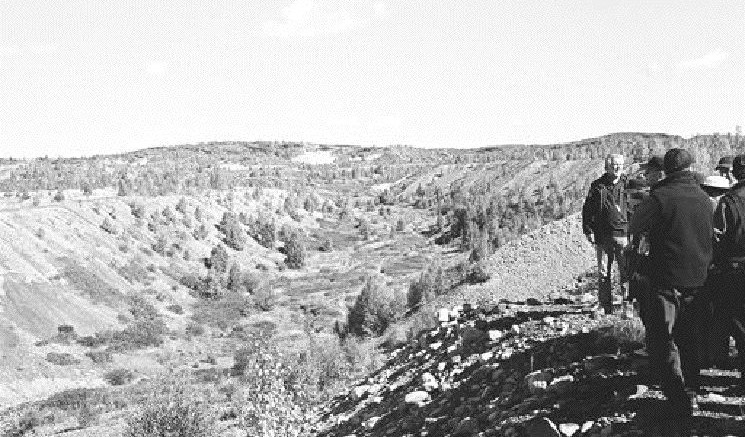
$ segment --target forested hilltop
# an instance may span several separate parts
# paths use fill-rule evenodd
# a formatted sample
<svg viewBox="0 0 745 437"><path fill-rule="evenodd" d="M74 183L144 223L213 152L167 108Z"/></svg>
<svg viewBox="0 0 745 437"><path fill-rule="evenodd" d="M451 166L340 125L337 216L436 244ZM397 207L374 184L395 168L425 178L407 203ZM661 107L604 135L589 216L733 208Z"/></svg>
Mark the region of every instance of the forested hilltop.
<svg viewBox="0 0 745 437"><path fill-rule="evenodd" d="M506 360L504 348L524 353L523 346L488 340L490 329L535 329L524 310L502 328L509 306L548 303L563 305L552 317L579 317L560 337L576 329L600 342L610 335L602 329L618 320L592 318L592 248L584 242L576 217L591 181L602 173L603 159L609 152L626 154L631 172L650 157L676 146L693 151L697 169L709 172L721 156L744 150L745 140L738 134L683 137L663 134L618 133L558 145L514 145L467 149L424 149L405 146L369 147L282 142L220 142L152 148L124 154L63 159L0 159L0 351L0 435L126 436L157 435L157 427L177 428L184 436L239 435L382 434L398 426L397 416L369 421L383 411L368 404L386 405L406 396L425 372L436 374L437 363L420 359L431 343L456 344L448 360L466 343L469 352L494 354L483 361ZM481 327L472 340L459 339L464 331L444 332L435 311L464 304L489 310L454 313L453 320ZM516 419L491 413L478 416L478 429ZM452 434L469 412L460 411L435 433ZM348 389L363 382L394 385L381 390ZM523 361L506 365L517 378L526 372ZM408 432L417 436L426 419L417 415ZM410 353L417 368L400 371ZM405 383L396 387L396 377L412 370ZM437 380L461 381L462 377L436 375ZM606 347L595 345L588 353L607 353Z"/></svg>

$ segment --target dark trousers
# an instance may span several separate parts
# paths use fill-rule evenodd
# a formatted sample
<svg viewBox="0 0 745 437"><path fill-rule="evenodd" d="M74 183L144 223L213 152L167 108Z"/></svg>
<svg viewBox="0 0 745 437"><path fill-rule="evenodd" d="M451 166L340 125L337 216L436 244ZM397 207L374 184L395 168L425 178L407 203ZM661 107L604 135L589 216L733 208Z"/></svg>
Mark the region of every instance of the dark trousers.
<svg viewBox="0 0 745 437"><path fill-rule="evenodd" d="M714 365L719 368L723 368L728 364L729 350L729 338L731 334L731 323L729 314L730 298L724 298L723 287L723 281L725 277L721 272L715 272L711 271L705 285L705 293L709 296L710 300L707 307L706 318L704 325L704 330L707 346L706 362L702 362L702 367Z"/></svg>
<svg viewBox="0 0 745 437"><path fill-rule="evenodd" d="M720 296L721 300L720 309L729 325L730 333L734 338L738 352L738 367L740 371L745 371L745 269L727 271L722 274L720 285Z"/></svg>
<svg viewBox="0 0 745 437"><path fill-rule="evenodd" d="M700 321L705 308L699 288L667 288L655 287L650 297L649 313L647 319L647 338L651 364L663 391L669 401L673 415L691 416L691 402L686 390L699 390L700 357L703 342L700 333Z"/></svg>

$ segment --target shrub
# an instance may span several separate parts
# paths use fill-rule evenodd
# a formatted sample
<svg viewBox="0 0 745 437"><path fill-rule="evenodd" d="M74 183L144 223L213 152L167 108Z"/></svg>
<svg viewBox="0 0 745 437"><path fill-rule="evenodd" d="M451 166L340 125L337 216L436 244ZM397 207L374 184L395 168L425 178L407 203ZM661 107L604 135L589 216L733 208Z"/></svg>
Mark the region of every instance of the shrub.
<svg viewBox="0 0 745 437"><path fill-rule="evenodd" d="M214 436L213 425L214 420L205 404L199 403L185 392L183 388L170 386L165 388L165 393L156 395L148 400L140 412L128 420L122 436L126 437L210 437Z"/></svg>
<svg viewBox="0 0 745 437"><path fill-rule="evenodd" d="M347 325L350 333L361 337L381 335L395 319L401 311L397 296L390 290L386 289L379 281L372 277L368 277L360 293L357 297L354 304L349 310L347 317Z"/></svg>
<svg viewBox="0 0 745 437"><path fill-rule="evenodd" d="M227 288L231 291L236 292L242 287L243 283L242 279L243 275L241 273L239 266L235 263L233 263L230 268L228 272Z"/></svg>
<svg viewBox="0 0 745 437"><path fill-rule="evenodd" d="M201 325L196 323L191 323L186 327L185 331L187 335L194 336L200 336L204 334L205 330L204 326Z"/></svg>
<svg viewBox="0 0 745 437"><path fill-rule="evenodd" d="M175 210L183 214L186 214L187 205L186 203L186 199L182 196L177 203L175 207Z"/></svg>
<svg viewBox="0 0 745 437"><path fill-rule="evenodd" d="M490 276L485 269L482 262L478 262L471 265L469 269L466 277L466 281L471 284L483 283L489 280Z"/></svg>
<svg viewBox="0 0 745 437"><path fill-rule="evenodd" d="M53 198L54 201L59 202L63 201L65 200L65 196L62 190L60 188L55 194Z"/></svg>
<svg viewBox="0 0 745 437"><path fill-rule="evenodd" d="M298 235L295 233L290 235L286 242L284 247L286 256L285 263L289 269L299 269L304 266L306 257L306 251L303 243Z"/></svg>
<svg viewBox="0 0 745 437"><path fill-rule="evenodd" d="M225 248L221 245L217 245L211 250L211 254L207 261L206 266L210 269L212 269L220 273L225 273L227 269L228 259L228 254Z"/></svg>
<svg viewBox="0 0 745 437"><path fill-rule="evenodd" d="M109 363L113 361L113 356L111 352L107 350L103 350L99 351L89 351L85 353L85 356L89 357L94 363L98 364Z"/></svg>
<svg viewBox="0 0 745 437"><path fill-rule="evenodd" d="M145 284L151 281L150 274L138 259L131 259L128 263L123 266L115 268L117 271L124 279L133 284L139 282Z"/></svg>
<svg viewBox="0 0 745 437"><path fill-rule="evenodd" d="M134 379L134 375L132 371L128 369L118 368L120 369L114 369L105 373L103 377L109 384L113 386L124 385L130 382Z"/></svg>
<svg viewBox="0 0 745 437"><path fill-rule="evenodd" d="M171 304L166 307L167 309L175 314L181 315L184 313L183 308L181 305L177 304Z"/></svg>
<svg viewBox="0 0 745 437"><path fill-rule="evenodd" d="M129 204L131 213L135 218L142 219L144 218L146 214L145 207L143 204L135 203L134 202Z"/></svg>
<svg viewBox="0 0 745 437"><path fill-rule="evenodd" d="M168 246L168 242L164 236L159 236L157 240L152 246L152 250L156 253L162 256L165 256L166 250Z"/></svg>
<svg viewBox="0 0 745 437"><path fill-rule="evenodd" d="M261 245L269 249L273 249L277 238L277 234L276 225L272 219L259 216L259 218L253 221L249 227L249 235Z"/></svg>
<svg viewBox="0 0 745 437"><path fill-rule="evenodd" d="M262 283L256 287L253 293L253 297L254 305L259 309L263 311L269 311L273 309L276 303L276 295L273 289L266 284L267 283Z"/></svg>
<svg viewBox="0 0 745 437"><path fill-rule="evenodd" d="M69 353L48 352L46 358L47 361L53 364L60 365L71 365L80 363L80 360L77 359Z"/></svg>
<svg viewBox="0 0 745 437"><path fill-rule="evenodd" d="M100 226L101 229L110 234L115 235L117 234L117 230L115 226L108 217L106 217L103 222Z"/></svg>
<svg viewBox="0 0 745 437"><path fill-rule="evenodd" d="M202 240L206 238L209 234L209 232L206 226L202 223L198 228L194 230L193 234L192 234L195 240Z"/></svg>
<svg viewBox="0 0 745 437"><path fill-rule="evenodd" d="M419 279L415 280L410 283L409 289L407 295L407 306L411 309L417 308L421 303L429 301L434 297L445 292L443 272L440 266L437 264L430 267L420 275Z"/></svg>
<svg viewBox="0 0 745 437"><path fill-rule="evenodd" d="M37 238L42 239L45 237L45 231L43 228L39 227L36 232L36 234Z"/></svg>
<svg viewBox="0 0 745 437"><path fill-rule="evenodd" d="M318 250L322 252L330 252L333 250L333 246L332 242L330 238L326 238L319 247Z"/></svg>
<svg viewBox="0 0 745 437"><path fill-rule="evenodd" d="M6 413L0 421L0 435L7 437L22 437L28 435L34 435L33 429L41 424L41 422L37 416L31 411L22 412L12 412Z"/></svg>
<svg viewBox="0 0 745 437"><path fill-rule="evenodd" d="M225 236L223 240L227 246L235 250L240 251L245 247L246 240L245 233L243 230L234 213L230 212L225 212L223 216L222 221L218 224L218 228Z"/></svg>

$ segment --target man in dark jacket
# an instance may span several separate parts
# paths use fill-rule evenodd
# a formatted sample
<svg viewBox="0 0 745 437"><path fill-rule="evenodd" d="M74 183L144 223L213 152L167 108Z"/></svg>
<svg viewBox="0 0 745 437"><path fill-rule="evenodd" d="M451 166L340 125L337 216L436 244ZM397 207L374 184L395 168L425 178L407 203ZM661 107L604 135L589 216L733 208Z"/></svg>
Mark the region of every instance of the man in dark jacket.
<svg viewBox="0 0 745 437"><path fill-rule="evenodd" d="M653 370L657 372L662 389L668 400L670 408L670 418L676 420L690 418L692 411L692 397L699 388L699 355L702 341L698 334L697 323L704 309L700 295L712 257L713 216L709 198L699 185L695 174L688 170L693 161L692 156L685 150L676 148L668 151L664 157L664 169L667 177L652 187L650 197L640 204L635 213L630 226L630 234L648 232L650 248L649 252L650 278L652 289L647 327L648 350Z"/></svg>
<svg viewBox="0 0 745 437"><path fill-rule="evenodd" d="M724 303L717 310L715 317L723 317L729 321L730 331L736 342L739 360L738 366L741 372L745 372L745 154L735 157L732 164L732 173L738 182L724 195L719 203L714 215L714 230L715 234L714 251L714 265L719 274L719 293L715 297Z"/></svg>
<svg viewBox="0 0 745 437"><path fill-rule="evenodd" d="M611 313L613 309L611 275L614 259L618 265L621 283L625 282L625 261L623 251L627 244L627 232L628 218L625 210L624 191L627 180L623 174L624 156L616 154L610 154L605 161L605 173L599 178L592 182L582 210L583 231L589 242L595 245L599 276L598 293L599 303L606 313Z"/></svg>

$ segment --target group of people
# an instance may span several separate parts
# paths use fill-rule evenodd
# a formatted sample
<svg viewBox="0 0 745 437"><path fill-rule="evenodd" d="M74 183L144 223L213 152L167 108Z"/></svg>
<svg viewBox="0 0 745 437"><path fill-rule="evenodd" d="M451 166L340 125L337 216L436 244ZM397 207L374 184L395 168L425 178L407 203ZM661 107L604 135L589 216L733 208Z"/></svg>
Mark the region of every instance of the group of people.
<svg viewBox="0 0 745 437"><path fill-rule="evenodd" d="M637 301L640 315L645 327L647 348L651 366L668 401L667 417L674 420L691 418L694 398L699 389L699 373L702 365L725 365L728 356L730 336L734 337L739 353L738 366L745 376L745 155L723 158L717 167L717 173L706 177L690 169L694 159L686 149L672 148L662 157L653 157L645 164L643 177L631 178L624 174L624 157L613 153L605 159L605 174L592 183L582 210L583 230L588 240L595 246L599 273L598 298L600 306L608 313L614 312L612 269L615 260L619 270L618 287L623 298Z"/></svg>

